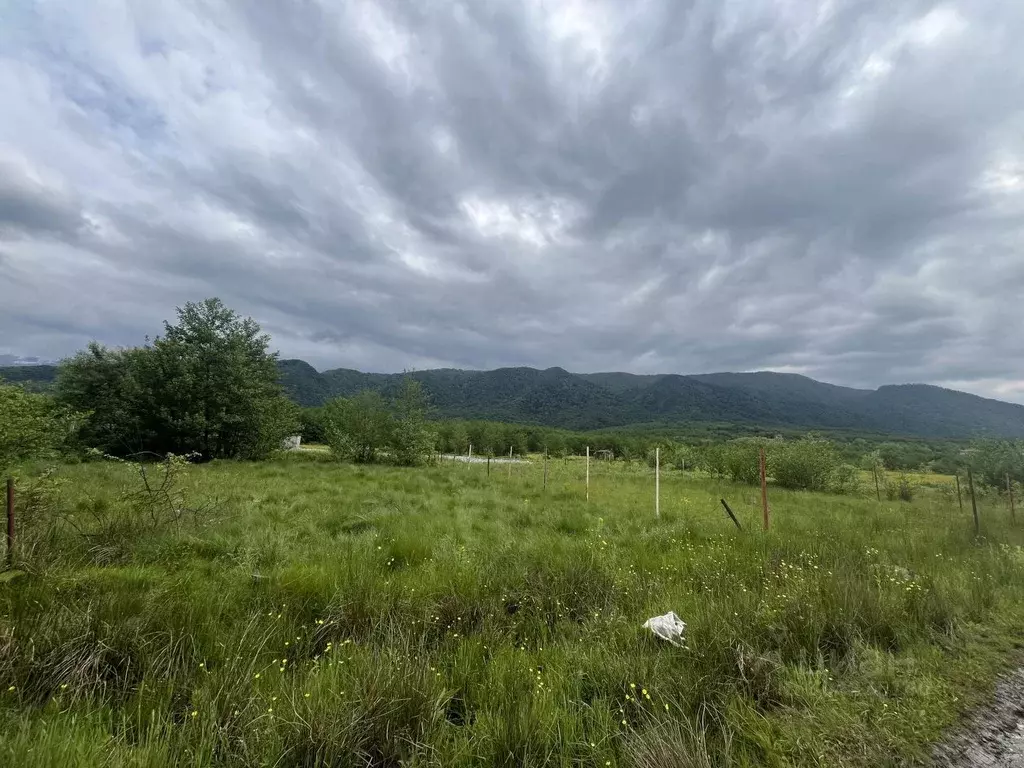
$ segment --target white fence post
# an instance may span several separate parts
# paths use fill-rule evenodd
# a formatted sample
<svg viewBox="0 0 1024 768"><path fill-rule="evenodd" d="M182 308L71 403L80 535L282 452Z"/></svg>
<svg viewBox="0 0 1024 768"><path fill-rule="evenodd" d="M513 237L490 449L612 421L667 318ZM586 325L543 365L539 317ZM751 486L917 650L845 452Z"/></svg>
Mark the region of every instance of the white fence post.
<svg viewBox="0 0 1024 768"><path fill-rule="evenodd" d="M586 448L586 501L589 502L590 469L590 449L589 444Z"/></svg>
<svg viewBox="0 0 1024 768"><path fill-rule="evenodd" d="M656 518L660 518L660 447L656 447L656 458L655 493L655 510Z"/></svg>

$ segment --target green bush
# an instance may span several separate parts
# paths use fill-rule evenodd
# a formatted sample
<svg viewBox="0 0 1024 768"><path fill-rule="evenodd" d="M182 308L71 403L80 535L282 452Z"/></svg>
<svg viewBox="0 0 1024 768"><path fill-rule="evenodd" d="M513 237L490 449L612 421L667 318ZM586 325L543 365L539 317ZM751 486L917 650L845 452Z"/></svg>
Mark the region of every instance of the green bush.
<svg viewBox="0 0 1024 768"><path fill-rule="evenodd" d="M983 440L972 443L970 449L965 451L967 463L971 466L976 483L1000 489L1005 487L1007 475L1015 482L1024 482L1024 441L994 440Z"/></svg>
<svg viewBox="0 0 1024 768"><path fill-rule="evenodd" d="M916 488L905 473L901 473L896 479L886 479L885 488L886 498L891 501L898 500L908 502L912 501L916 492Z"/></svg>
<svg viewBox="0 0 1024 768"><path fill-rule="evenodd" d="M435 434L427 423L428 405L420 383L408 376L403 382L400 393L393 403L393 414L390 426L389 445L391 455L395 463L405 466L412 466L424 463L430 455L436 440Z"/></svg>
<svg viewBox="0 0 1024 768"><path fill-rule="evenodd" d="M327 440L322 406L313 408L303 408L299 416L299 433L304 443L323 443Z"/></svg>
<svg viewBox="0 0 1024 768"><path fill-rule="evenodd" d="M389 439L391 417L387 403L379 393L372 391L365 391L353 397L332 399L323 408L324 433L328 444L338 457L368 464L376 460L380 451L384 450Z"/></svg>
<svg viewBox="0 0 1024 768"><path fill-rule="evenodd" d="M857 467L844 463L840 463L836 467L832 474L828 488L832 493L851 495L860 493L862 489L862 485L859 473Z"/></svg>
<svg viewBox="0 0 1024 768"><path fill-rule="evenodd" d="M697 468L708 473L713 477L718 478L724 477L727 473L726 456L727 458L726 446L723 444L716 443L702 446L697 450Z"/></svg>
<svg viewBox="0 0 1024 768"><path fill-rule="evenodd" d="M729 442L724 447L724 465L726 473L733 481L749 484L760 484L760 450L765 446L765 441L751 438L744 438Z"/></svg>
<svg viewBox="0 0 1024 768"><path fill-rule="evenodd" d="M428 407L419 382L407 377L398 397L390 402L376 391L365 391L351 398L335 398L323 406L321 413L324 437L337 457L371 464L385 456L393 463L409 466L425 463L438 439L427 419ZM443 438L447 441L453 440L453 433L447 432Z"/></svg>
<svg viewBox="0 0 1024 768"><path fill-rule="evenodd" d="M840 465L834 446L830 441L812 437L799 440L773 443L769 452L770 464L770 473L778 485L788 488L821 491L828 489L834 484Z"/></svg>
<svg viewBox="0 0 1024 768"><path fill-rule="evenodd" d="M49 396L30 393L18 386L0 384L0 473L7 472L14 463L26 459L42 457L56 452L64 446L81 421L81 417L67 409L57 406Z"/></svg>

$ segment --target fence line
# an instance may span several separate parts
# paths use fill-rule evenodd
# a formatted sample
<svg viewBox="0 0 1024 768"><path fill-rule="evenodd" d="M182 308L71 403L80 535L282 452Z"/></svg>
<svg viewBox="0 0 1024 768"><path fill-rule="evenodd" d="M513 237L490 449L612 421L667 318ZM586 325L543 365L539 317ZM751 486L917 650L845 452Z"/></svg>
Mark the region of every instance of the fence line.
<svg viewBox="0 0 1024 768"><path fill-rule="evenodd" d="M508 464L508 480L512 480L512 464L538 464L539 479L531 473L522 474L523 482L530 484L538 481L546 494L550 482L560 483L564 481L566 490L572 487L579 488L579 480L583 480L584 499L588 505L591 500L591 472L602 464L601 460L592 468L593 453L590 446L585 446L583 454L565 454L563 466L552 463L548 452L534 458L516 457L514 447L510 446L508 455L501 458L472 454L471 446L465 455L440 454L439 458L458 462L487 464L489 477L491 461ZM627 468L627 477L631 469L638 474L638 480L653 473L654 510L655 520L661 520L661 475L660 446L656 446L653 455L646 461L608 462ZM766 452L761 448L755 458L755 489L759 484L762 527L765 532L771 529L771 508L768 489ZM969 492L976 535L980 535L980 508L974 487L972 471L968 467L966 476L968 485L964 490L957 474L953 476L954 483L948 485L950 493L955 493L959 509L964 512L963 490ZM1015 524L1017 496L1012 477L1005 477L1010 523ZM876 483L876 499L878 494L877 484L883 475L872 466L872 478L867 480L867 488L861 488L869 494L872 480ZM738 529L743 530L739 520L732 515L732 509L723 504ZM581 472L578 462L582 459L584 465ZM607 477L619 476L613 470ZM597 479L605 475L599 469ZM750 500L750 506L756 508L756 502ZM596 457L602 460L603 454Z"/></svg>

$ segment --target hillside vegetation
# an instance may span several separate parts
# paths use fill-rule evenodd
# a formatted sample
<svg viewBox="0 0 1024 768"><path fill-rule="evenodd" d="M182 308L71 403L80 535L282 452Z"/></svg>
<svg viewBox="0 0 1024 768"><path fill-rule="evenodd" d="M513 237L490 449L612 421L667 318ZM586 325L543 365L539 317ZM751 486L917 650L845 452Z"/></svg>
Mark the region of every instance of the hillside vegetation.
<svg viewBox="0 0 1024 768"><path fill-rule="evenodd" d="M408 374L422 383L424 391L441 417L497 420L587 430L635 424L698 422L727 422L810 429L838 429L928 437L1024 437L1024 407L928 385L885 386L873 391L834 386L796 375L774 373L638 376L625 373L573 374L561 369L504 368L491 371L429 370ZM343 368L320 373L301 360L283 360L279 364L285 389L300 405L318 405L337 395L349 396L367 388L386 393L397 391L404 374L369 374Z"/></svg>
<svg viewBox="0 0 1024 768"><path fill-rule="evenodd" d="M1024 437L1024 406L927 385L892 385L869 391L828 384L799 375L768 372L689 375L637 375L626 373L573 374L561 369L504 368L491 371L440 369L400 374L376 374L341 368L319 372L302 360L282 360L277 362L283 388L295 403L308 407L322 405L336 396L347 397L368 389L393 396L407 375L421 382L437 416L445 418L483 419L584 430L633 425L671 425L686 422L749 424L780 428L842 430L933 438ZM0 367L0 379L26 384L33 389L46 391L56 379L57 366Z"/></svg>

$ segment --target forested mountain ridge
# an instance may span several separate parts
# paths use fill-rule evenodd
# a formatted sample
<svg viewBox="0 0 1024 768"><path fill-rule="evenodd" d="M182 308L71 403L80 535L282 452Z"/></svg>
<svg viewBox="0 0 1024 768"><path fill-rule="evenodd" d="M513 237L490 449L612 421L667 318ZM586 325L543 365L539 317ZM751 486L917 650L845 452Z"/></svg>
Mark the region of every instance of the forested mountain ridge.
<svg viewBox="0 0 1024 768"><path fill-rule="evenodd" d="M572 374L562 369L503 368L490 371L443 369L412 372L408 374L421 381L439 415L447 417L493 419L585 430L636 424L667 424L697 421L753 424L812 429L845 429L923 437L963 437L986 436L1024 437L1024 407L929 385L888 385L872 391L827 384L800 375L769 372L690 375L638 375L623 373ZM300 360L281 360L282 382L294 399L304 405L318 405L331 396L353 394L364 389L394 393L404 374L369 374L345 368L320 373Z"/></svg>
<svg viewBox="0 0 1024 768"><path fill-rule="evenodd" d="M0 381L13 384L18 384L32 391L45 391L54 385L57 374L57 366L52 364L43 364L39 365L16 365L0 367Z"/></svg>
<svg viewBox="0 0 1024 768"><path fill-rule="evenodd" d="M638 375L623 373L572 374L560 368L538 369L520 367L481 371L438 369L408 373L421 382L439 417L498 420L583 430L641 424L671 425L692 422L717 422L806 429L842 429L921 437L1024 437L1024 407L929 385L887 385L875 390L854 389L820 382L800 375L768 372L689 375ZM319 372L302 360L282 360L278 363L285 392L301 406L318 406L335 396L349 396L367 389L395 395L405 374L377 374L342 368ZM55 365L0 367L0 378L37 389L52 387L57 371Z"/></svg>

